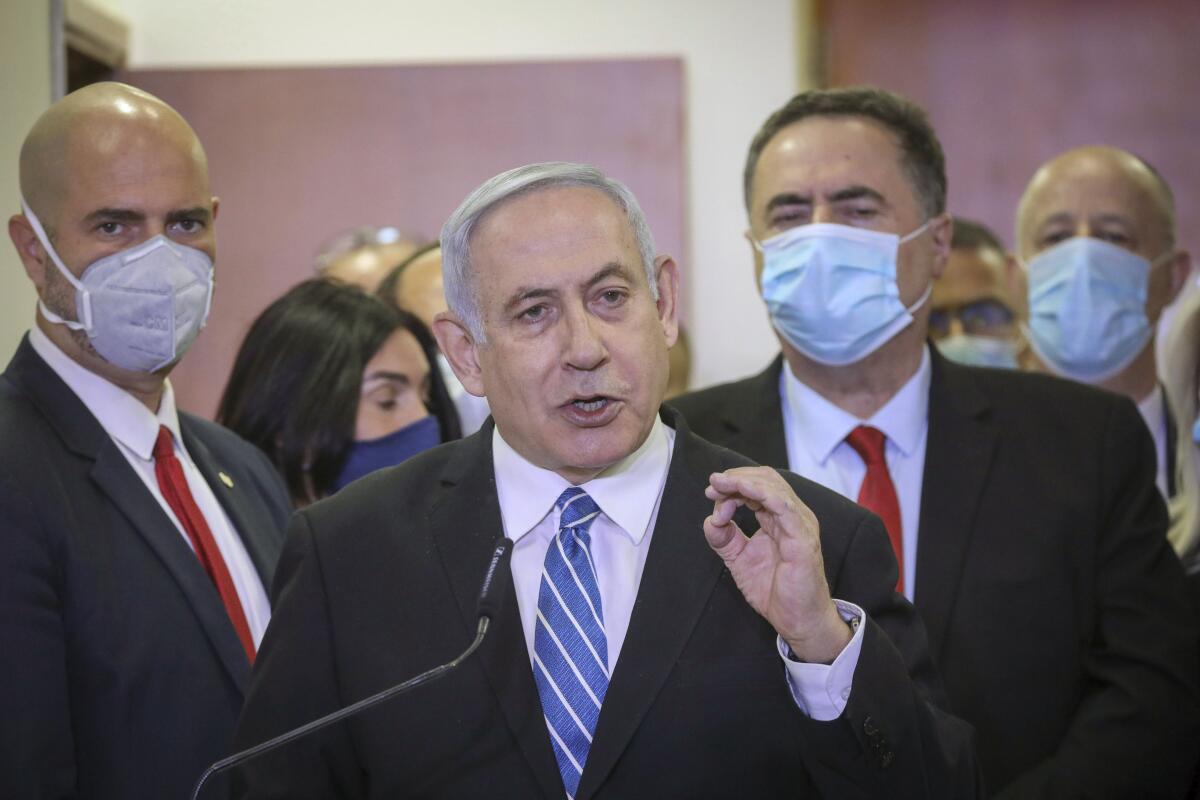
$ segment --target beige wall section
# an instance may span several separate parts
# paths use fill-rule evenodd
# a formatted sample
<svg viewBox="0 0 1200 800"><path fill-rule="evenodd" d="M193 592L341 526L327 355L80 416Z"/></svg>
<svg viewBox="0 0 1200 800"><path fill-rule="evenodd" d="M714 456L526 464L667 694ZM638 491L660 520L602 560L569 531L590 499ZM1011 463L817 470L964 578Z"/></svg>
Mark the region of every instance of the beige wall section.
<svg viewBox="0 0 1200 800"><path fill-rule="evenodd" d="M139 69L172 67L415 63L673 55L684 57L687 87L688 209L690 264L684 265L695 356L693 384L701 385L744 375L763 366L777 348L753 282L750 248L743 237L745 217L741 202L740 173L747 144L764 117L797 89L797 77L808 60L797 41L798 20L807 19L809 0L608 0L505 0L499 3L476 0L343 0L333 5L324 0L214 0L200 4L178 0L109 0L133 26L129 67Z"/></svg>
<svg viewBox="0 0 1200 800"><path fill-rule="evenodd" d="M32 322L35 311L36 294L24 271L7 234L7 221L12 214L19 212L18 154L24 136L38 115L47 107L51 95L50 58L50 3L37 0L0 0L0 73L4 76L0 83L0 175L0 218L4 223L4 232L0 246L0 365L7 363L22 335Z"/></svg>

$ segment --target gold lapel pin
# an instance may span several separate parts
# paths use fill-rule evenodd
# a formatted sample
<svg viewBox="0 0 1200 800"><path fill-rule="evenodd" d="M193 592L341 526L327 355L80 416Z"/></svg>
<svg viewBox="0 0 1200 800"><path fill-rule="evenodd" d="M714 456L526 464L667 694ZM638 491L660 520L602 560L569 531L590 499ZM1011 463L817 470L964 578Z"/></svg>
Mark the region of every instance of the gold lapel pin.
<svg viewBox="0 0 1200 800"><path fill-rule="evenodd" d="M229 488L235 487L233 481L229 475L222 471L218 471L218 475L221 481Z"/></svg>

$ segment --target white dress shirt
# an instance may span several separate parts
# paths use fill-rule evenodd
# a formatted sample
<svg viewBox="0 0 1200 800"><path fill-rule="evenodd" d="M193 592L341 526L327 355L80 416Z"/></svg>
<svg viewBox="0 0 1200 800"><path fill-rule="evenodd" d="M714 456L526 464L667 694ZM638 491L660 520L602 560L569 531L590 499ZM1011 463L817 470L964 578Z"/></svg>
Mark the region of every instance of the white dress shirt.
<svg viewBox="0 0 1200 800"><path fill-rule="evenodd" d="M596 567L605 625L610 675L616 665L625 638L655 525L673 451L676 432L657 419L648 437L636 451L595 478L580 485L602 510L590 527L591 554ZM509 446L496 427L493 434L493 458L499 504L505 536L514 541L511 568L527 650L532 662L538 597L546 552L558 529L560 513L554 502L571 484L556 473L533 465ZM828 720L839 717L847 703L865 626L860 624L853 638L832 665L800 663L786 658L786 645L776 640L796 703L813 719ZM844 619L866 617L859 607L836 601Z"/></svg>
<svg viewBox="0 0 1200 800"><path fill-rule="evenodd" d="M270 617L270 608L264 587L242 541L207 483L185 449L181 436L178 416L171 385L166 380L157 415L128 393L70 359L37 327L29 331L29 341L34 350L88 408L146 486L152 497L175 526L188 547L194 551L191 540L160 491L155 471L153 452L160 426L166 426L173 436L175 453L180 462L189 488L209 527L228 569L242 606L256 649L260 642Z"/></svg>
<svg viewBox="0 0 1200 800"><path fill-rule="evenodd" d="M466 437L478 431L491 413L487 399L470 394L456 376L444 354L437 353L437 366L459 418L462 436Z"/></svg>
<svg viewBox="0 0 1200 800"><path fill-rule="evenodd" d="M865 463L845 439L858 425L870 425L886 435L885 460L896 491L901 514L904 593L910 601L914 599L919 518L928 429L928 405L932 370L930 356L926 345L918 370L885 405L867 420L862 420L837 406L798 380L785 359L780 381L780 391L784 429L790 470L856 501L866 473Z"/></svg>
<svg viewBox="0 0 1200 800"><path fill-rule="evenodd" d="M1153 438L1156 454L1156 484L1164 498L1168 498L1168 489L1167 470L1175 466L1167 464L1168 440L1166 409L1161 385L1156 383L1153 391L1138 403L1138 408Z"/></svg>

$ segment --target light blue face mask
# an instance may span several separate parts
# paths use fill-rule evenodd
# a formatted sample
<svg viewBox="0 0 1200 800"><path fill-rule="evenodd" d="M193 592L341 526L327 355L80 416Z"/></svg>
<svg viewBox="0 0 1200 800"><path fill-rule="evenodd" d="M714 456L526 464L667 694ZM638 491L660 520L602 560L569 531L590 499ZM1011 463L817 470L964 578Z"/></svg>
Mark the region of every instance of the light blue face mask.
<svg viewBox="0 0 1200 800"><path fill-rule="evenodd" d="M1198 418L1194 424L1192 434L1194 443L1200 446L1200 418Z"/></svg>
<svg viewBox="0 0 1200 800"><path fill-rule="evenodd" d="M1016 342L1009 338L983 336L962 333L950 335L936 342L939 351L947 358L958 363L974 366L997 368L1014 369L1018 367Z"/></svg>
<svg viewBox="0 0 1200 800"><path fill-rule="evenodd" d="M912 315L930 297L932 283L912 306L903 305L897 281L897 256L899 245L924 233L932 219L904 237L839 224L817 223L794 227L757 245L763 253L762 293L773 324L786 341L810 359L826 365L843 365L858 362L879 348L914 321Z"/></svg>
<svg viewBox="0 0 1200 800"><path fill-rule="evenodd" d="M1153 332L1145 312L1150 261L1118 246L1092 237L1073 237L1044 251L1028 262L1030 318L1027 333L1031 347L1040 360L1057 373L1081 382L1098 383L1119 373L1133 362L1152 338Z"/></svg>

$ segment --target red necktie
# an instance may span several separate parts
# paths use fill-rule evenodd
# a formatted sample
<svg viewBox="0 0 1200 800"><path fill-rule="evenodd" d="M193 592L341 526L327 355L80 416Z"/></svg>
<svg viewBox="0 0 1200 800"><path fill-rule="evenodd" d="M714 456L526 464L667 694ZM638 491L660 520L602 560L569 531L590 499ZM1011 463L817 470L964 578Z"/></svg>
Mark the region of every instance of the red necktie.
<svg viewBox="0 0 1200 800"><path fill-rule="evenodd" d="M857 502L879 516L883 521L893 548L899 568L899 576L895 589L902 593L904 589L904 571L902 527L898 497L885 460L885 435L878 429L866 426L858 426L846 437L846 441L862 458L866 466L866 474L861 486Z"/></svg>
<svg viewBox="0 0 1200 800"><path fill-rule="evenodd" d="M155 472L161 492L187 534L204 569L216 587L230 619L249 660L253 663L255 656L255 648L241 603L224 560L208 526L188 487L181 465L174 453L172 434L165 426L161 426L154 448Z"/></svg>

